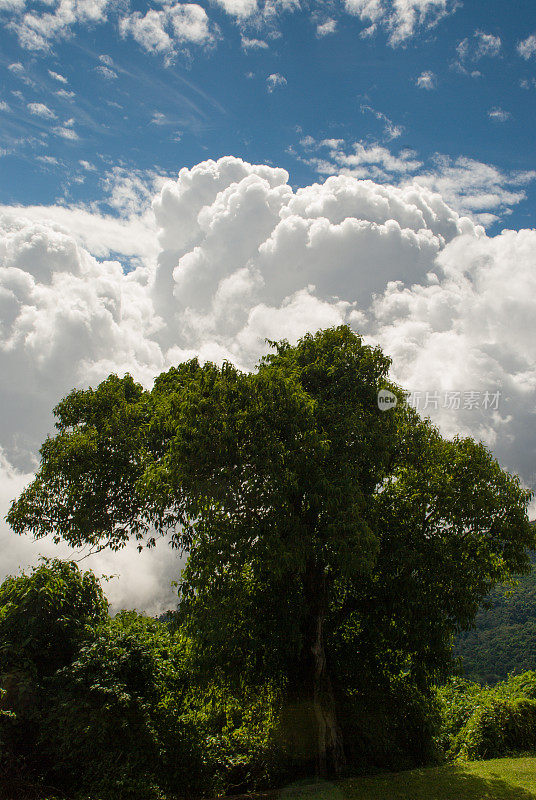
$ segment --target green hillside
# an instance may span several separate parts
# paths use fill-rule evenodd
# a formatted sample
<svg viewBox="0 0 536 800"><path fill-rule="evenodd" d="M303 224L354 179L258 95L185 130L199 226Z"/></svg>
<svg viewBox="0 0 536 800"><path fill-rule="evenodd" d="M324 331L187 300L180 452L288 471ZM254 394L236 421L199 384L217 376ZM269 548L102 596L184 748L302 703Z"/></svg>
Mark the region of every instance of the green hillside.
<svg viewBox="0 0 536 800"><path fill-rule="evenodd" d="M476 618L474 629L459 635L454 646L455 655L462 658L463 674L471 680L492 684L507 677L510 672L520 673L529 670L536 669L536 568L536 552L532 556L533 571L527 575L517 577L513 585L500 587L493 591L489 597L489 608L480 610Z"/></svg>

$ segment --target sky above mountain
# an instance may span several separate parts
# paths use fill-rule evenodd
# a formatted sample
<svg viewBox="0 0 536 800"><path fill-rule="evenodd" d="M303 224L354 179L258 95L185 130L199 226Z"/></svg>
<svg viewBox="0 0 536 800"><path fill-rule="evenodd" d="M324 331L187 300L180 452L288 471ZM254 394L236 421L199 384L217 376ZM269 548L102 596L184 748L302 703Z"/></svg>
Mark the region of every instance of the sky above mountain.
<svg viewBox="0 0 536 800"><path fill-rule="evenodd" d="M346 322L393 357L393 375L448 435L467 434L485 440L506 467L518 473L527 486L536 487L536 165L534 135L536 116L536 6L523 1L351 0L340 2L217 0L209 4L94 0L0 0L0 368L2 372L0 435L0 514L32 474L40 442L52 428L51 408L70 388L96 383L111 372L130 372L147 386L161 370L193 355L250 369L266 348L265 337L295 339L306 331ZM169 581L177 575L178 560L163 546L139 558L133 547L114 557L103 554L83 562L122 577L109 585L114 604L156 609L170 602ZM52 545L16 539L3 525L0 544L4 574L34 561L39 552L56 553Z"/></svg>

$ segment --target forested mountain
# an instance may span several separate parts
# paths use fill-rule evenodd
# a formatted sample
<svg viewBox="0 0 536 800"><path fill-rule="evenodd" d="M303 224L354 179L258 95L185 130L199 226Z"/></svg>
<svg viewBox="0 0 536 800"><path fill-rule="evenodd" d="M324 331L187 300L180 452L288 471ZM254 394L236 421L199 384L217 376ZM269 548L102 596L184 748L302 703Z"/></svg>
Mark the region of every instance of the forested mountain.
<svg viewBox="0 0 536 800"><path fill-rule="evenodd" d="M517 577L514 584L498 587L489 596L488 608L482 608L477 615L474 628L459 635L456 641L454 651L456 656L461 657L464 676L472 680L492 684L507 677L512 671L517 674L536 667L536 552L531 557L533 568L530 574Z"/></svg>

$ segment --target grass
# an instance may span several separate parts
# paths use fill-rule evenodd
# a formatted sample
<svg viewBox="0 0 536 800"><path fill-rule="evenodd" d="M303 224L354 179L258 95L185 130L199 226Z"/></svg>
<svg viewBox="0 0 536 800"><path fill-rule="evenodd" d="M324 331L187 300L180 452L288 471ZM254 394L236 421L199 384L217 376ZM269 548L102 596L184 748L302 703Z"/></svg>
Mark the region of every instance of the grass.
<svg viewBox="0 0 536 800"><path fill-rule="evenodd" d="M281 793L280 800L536 800L536 757L522 757L453 764L432 768L425 768L404 772L346 780L338 784L320 783L288 786Z"/></svg>

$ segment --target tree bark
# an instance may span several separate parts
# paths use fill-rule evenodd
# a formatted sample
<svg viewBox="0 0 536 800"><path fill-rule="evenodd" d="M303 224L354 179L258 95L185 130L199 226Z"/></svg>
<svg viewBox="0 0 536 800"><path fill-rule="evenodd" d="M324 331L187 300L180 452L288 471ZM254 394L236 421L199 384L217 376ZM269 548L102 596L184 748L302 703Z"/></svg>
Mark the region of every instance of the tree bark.
<svg viewBox="0 0 536 800"><path fill-rule="evenodd" d="M290 732L291 746L307 772L313 770L317 776L335 777L341 774L345 765L345 760L342 734L337 719L335 698L326 660L324 641L324 624L327 608L326 581L322 570L310 565L304 575L303 587L306 610L302 634L302 646L296 669L291 677L289 687L289 704L287 718L290 722Z"/></svg>

